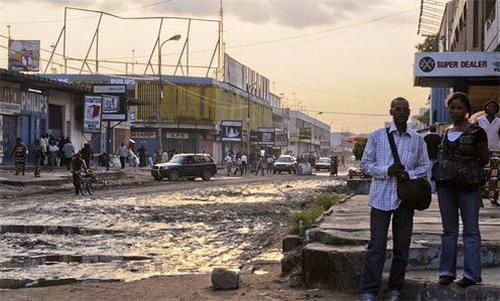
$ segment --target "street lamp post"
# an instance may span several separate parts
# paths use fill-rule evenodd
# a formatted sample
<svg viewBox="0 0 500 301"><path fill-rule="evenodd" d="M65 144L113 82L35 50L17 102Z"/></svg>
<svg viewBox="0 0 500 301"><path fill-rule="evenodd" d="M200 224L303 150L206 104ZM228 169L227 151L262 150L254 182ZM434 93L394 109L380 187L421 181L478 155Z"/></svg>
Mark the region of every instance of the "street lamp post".
<svg viewBox="0 0 500 301"><path fill-rule="evenodd" d="M254 83L246 85L247 97L247 123L246 121L247 129L247 138L248 136L247 143L247 156L251 155L250 154L250 135L251 131L250 122L250 96L251 98L250 89L258 84L255 81Z"/></svg>
<svg viewBox="0 0 500 301"><path fill-rule="evenodd" d="M163 93L162 70L162 57L161 50L165 43L172 40L177 41L181 39L181 35L177 34L162 42L158 47L158 74L159 78L158 95L157 116L158 130L159 148L159 152L162 153L163 149L163 144L161 126L160 127L161 117L161 105L163 101Z"/></svg>

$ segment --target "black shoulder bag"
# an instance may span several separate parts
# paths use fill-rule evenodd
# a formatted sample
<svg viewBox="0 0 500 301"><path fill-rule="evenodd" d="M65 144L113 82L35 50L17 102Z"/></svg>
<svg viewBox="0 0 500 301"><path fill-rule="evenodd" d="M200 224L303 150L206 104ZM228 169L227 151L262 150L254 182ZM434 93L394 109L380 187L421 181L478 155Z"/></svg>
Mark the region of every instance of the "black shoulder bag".
<svg viewBox="0 0 500 301"><path fill-rule="evenodd" d="M397 183L397 193L398 197L401 201L402 206L408 209L424 210L429 208L432 198L431 187L426 177L421 178L404 180L398 178ZM389 142L394 160L395 163L401 163L397 150L394 138L389 132L389 128L386 128L386 131Z"/></svg>

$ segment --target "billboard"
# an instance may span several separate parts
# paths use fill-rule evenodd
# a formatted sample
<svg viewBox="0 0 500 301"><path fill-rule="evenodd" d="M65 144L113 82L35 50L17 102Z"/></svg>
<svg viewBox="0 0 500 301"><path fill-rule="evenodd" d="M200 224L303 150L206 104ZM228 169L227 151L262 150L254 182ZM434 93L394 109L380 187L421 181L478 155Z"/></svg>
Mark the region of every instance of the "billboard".
<svg viewBox="0 0 500 301"><path fill-rule="evenodd" d="M320 149L323 150L329 150L331 148L330 141L331 140L321 140L320 143Z"/></svg>
<svg viewBox="0 0 500 301"><path fill-rule="evenodd" d="M8 69L15 71L21 71L36 72L40 71L40 40L9 40L8 51Z"/></svg>
<svg viewBox="0 0 500 301"><path fill-rule="evenodd" d="M232 85L253 95L265 100L269 100L270 96L270 80L248 67L242 64L233 58L226 54L225 53L224 62L225 66L224 73L224 81Z"/></svg>
<svg viewBox="0 0 500 301"><path fill-rule="evenodd" d="M102 121L127 121L127 115L126 92L126 85L93 85L93 92L96 94L101 94L102 98Z"/></svg>
<svg viewBox="0 0 500 301"><path fill-rule="evenodd" d="M260 136L259 144L264 145L274 145L275 141L275 129L273 128L259 128Z"/></svg>
<svg viewBox="0 0 500 301"><path fill-rule="evenodd" d="M238 142L242 141L242 121L222 121L221 124L221 136L222 141L225 141Z"/></svg>
<svg viewBox="0 0 500 301"><path fill-rule="evenodd" d="M489 53L485 52L430 52L428 53L419 53L415 54L414 73L415 77L487 77L489 76L496 77L500 76L500 52L494 52Z"/></svg>
<svg viewBox="0 0 500 301"><path fill-rule="evenodd" d="M84 110L84 126L83 133L101 133L101 128L102 106L102 98L99 96L90 95L86 95L84 103L85 103Z"/></svg>
<svg viewBox="0 0 500 301"><path fill-rule="evenodd" d="M300 128L299 129L299 140L310 140L312 136L311 129L310 127L302 127Z"/></svg>
<svg viewBox="0 0 500 301"><path fill-rule="evenodd" d="M288 144L287 138L287 134L285 131L277 130L275 133L275 146L287 146Z"/></svg>
<svg viewBox="0 0 500 301"><path fill-rule="evenodd" d="M251 130L250 133L250 142L257 143L259 142L260 138L260 133L257 131L255 131Z"/></svg>

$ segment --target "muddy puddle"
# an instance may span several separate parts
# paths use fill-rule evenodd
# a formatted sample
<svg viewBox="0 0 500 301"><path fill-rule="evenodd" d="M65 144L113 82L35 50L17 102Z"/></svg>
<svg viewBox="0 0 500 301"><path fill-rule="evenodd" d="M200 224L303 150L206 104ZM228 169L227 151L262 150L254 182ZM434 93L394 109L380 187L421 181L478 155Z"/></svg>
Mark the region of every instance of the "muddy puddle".
<svg viewBox="0 0 500 301"><path fill-rule="evenodd" d="M287 226L291 212L300 209L306 199L314 192L326 189L339 183L332 180L294 180L290 183L276 184L229 185L178 192L148 194L146 187L143 194L113 196L111 191L107 195L91 198L69 198L33 200L3 205L0 215L0 289L11 289L36 286L47 286L83 282L110 281L130 281L155 276L200 273L210 272L214 267L237 268L243 263L259 254L278 239L282 230Z"/></svg>

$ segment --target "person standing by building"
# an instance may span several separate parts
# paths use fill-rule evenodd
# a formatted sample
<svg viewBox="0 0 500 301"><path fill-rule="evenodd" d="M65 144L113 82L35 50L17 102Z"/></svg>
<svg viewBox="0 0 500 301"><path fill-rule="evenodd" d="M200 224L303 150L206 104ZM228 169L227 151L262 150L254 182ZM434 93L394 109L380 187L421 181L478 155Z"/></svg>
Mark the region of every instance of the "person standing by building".
<svg viewBox="0 0 500 301"><path fill-rule="evenodd" d="M439 284L446 285L452 283L456 277L457 249L457 244L460 214L463 226L464 271L463 278L456 283L460 286L465 287L476 284L482 281L481 274L481 240L479 224L479 209L482 201L481 190L483 184L483 167L489 162L489 156L487 135L483 129L477 125L469 123L467 118L471 110L469 99L465 93L456 92L450 95L447 100L447 104L453 123L446 131L443 138L442 150L445 156L441 156L437 162L437 166L443 166L442 171L438 168L434 170L433 176L436 180L439 205L443 229L439 270ZM444 166L453 166L446 176Z"/></svg>
<svg viewBox="0 0 500 301"><path fill-rule="evenodd" d="M169 155L167 151L165 150L164 149L161 155L161 163L167 163L169 160Z"/></svg>
<svg viewBox="0 0 500 301"><path fill-rule="evenodd" d="M16 143L13 149L11 156L14 160L16 172L15 175L19 175L20 172L24 177L25 173L25 163L26 159L27 151L26 145L22 142L22 139L18 137L17 139L16 137Z"/></svg>
<svg viewBox="0 0 500 301"><path fill-rule="evenodd" d="M258 174L260 170L262 176L264 176L264 173L266 162L264 158L264 156L260 156L257 158L256 167L256 171L255 175L259 175Z"/></svg>
<svg viewBox="0 0 500 301"><path fill-rule="evenodd" d="M49 170L53 170L51 169L55 166L57 166L57 156L59 149L56 144L55 140L51 140L49 143L47 155L48 159L48 164Z"/></svg>
<svg viewBox="0 0 500 301"><path fill-rule="evenodd" d="M62 150L64 158L64 163L66 166L68 171L70 169L72 158L73 157L75 153L75 149L69 138L66 138Z"/></svg>
<svg viewBox="0 0 500 301"><path fill-rule="evenodd" d="M48 134L44 134L46 135L43 135L38 139L41 147L42 149L42 155L40 159L41 159L40 166L44 166L45 164L45 160L47 156L48 140Z"/></svg>
<svg viewBox="0 0 500 301"><path fill-rule="evenodd" d="M496 116L499 111L499 106L498 102L494 100L490 100L484 105L486 116L479 117L478 124L486 132L488 139L488 148L490 152L490 158L489 167L486 171L487 183L486 185L485 196L490 198L491 202L494 206L500 206L498 202L500 195L498 184L498 178L499 168L498 163L500 155L500 119Z"/></svg>
<svg viewBox="0 0 500 301"><path fill-rule="evenodd" d="M371 207L370 220L370 240L365 258L359 293L359 300L375 300L381 288L382 276L386 254L388 229L392 219L393 247L393 255L388 284L388 300L399 300L400 293L403 288L406 269L408 263L409 249L412 235L414 210L403 207L397 195L397 179L404 179L425 177L428 171L429 161L424 141L417 133L407 127L407 123L410 113L409 103L405 98L399 97L391 101L390 113L394 121L388 129L384 128L378 130L370 135L363 155L361 165L363 172L373 177L370 189L369 202ZM393 136L402 162L395 164L388 139L388 134Z"/></svg>
<svg viewBox="0 0 500 301"><path fill-rule="evenodd" d="M241 157L241 176L242 176L248 172L248 158L246 154L244 152Z"/></svg>
<svg viewBox="0 0 500 301"><path fill-rule="evenodd" d="M119 149L119 156L121 167L121 169L124 169L125 167L126 160L128 156L128 150L124 143L121 143L121 145Z"/></svg>
<svg viewBox="0 0 500 301"><path fill-rule="evenodd" d="M42 141L40 141L44 138L40 138L36 140L35 140L34 144L32 148L32 158L33 164L35 167L34 172L34 176L36 177L40 177L40 172L41 164L43 161L43 154Z"/></svg>
<svg viewBox="0 0 500 301"><path fill-rule="evenodd" d="M232 157L230 153L228 153L224 159L225 164L226 166L227 176L229 176L231 175L232 165Z"/></svg>

